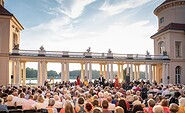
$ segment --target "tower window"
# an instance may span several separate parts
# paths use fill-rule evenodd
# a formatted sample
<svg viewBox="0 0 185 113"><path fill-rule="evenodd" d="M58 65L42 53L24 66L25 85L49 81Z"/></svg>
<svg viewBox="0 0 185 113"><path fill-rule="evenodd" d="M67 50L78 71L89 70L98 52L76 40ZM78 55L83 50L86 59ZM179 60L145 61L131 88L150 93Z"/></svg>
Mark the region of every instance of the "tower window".
<svg viewBox="0 0 185 113"><path fill-rule="evenodd" d="M159 54L163 54L163 51L165 51L164 42L162 41L160 42L159 43Z"/></svg>
<svg viewBox="0 0 185 113"><path fill-rule="evenodd" d="M164 22L164 17L163 17L162 18L161 17L159 21L160 23L160 24Z"/></svg>
<svg viewBox="0 0 185 113"><path fill-rule="evenodd" d="M178 65L175 69L175 82L176 84L180 84L181 82L181 67L179 66Z"/></svg>
<svg viewBox="0 0 185 113"><path fill-rule="evenodd" d="M14 32L13 34L13 49L18 43L18 39L16 34Z"/></svg>
<svg viewBox="0 0 185 113"><path fill-rule="evenodd" d="M175 42L175 47L176 57L181 57L181 42Z"/></svg>

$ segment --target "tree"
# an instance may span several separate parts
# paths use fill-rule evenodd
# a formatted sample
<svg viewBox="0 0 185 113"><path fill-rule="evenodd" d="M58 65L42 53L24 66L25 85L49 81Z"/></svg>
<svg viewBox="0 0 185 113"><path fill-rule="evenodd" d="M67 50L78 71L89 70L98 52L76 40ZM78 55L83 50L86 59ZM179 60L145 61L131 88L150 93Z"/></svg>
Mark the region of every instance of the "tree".
<svg viewBox="0 0 185 113"><path fill-rule="evenodd" d="M58 78L59 76L59 75L56 71L52 70L48 71L48 75L47 73L48 76L46 77L51 78L51 77Z"/></svg>
<svg viewBox="0 0 185 113"><path fill-rule="evenodd" d="M26 70L26 77L29 78L37 78L37 70L32 68L27 67Z"/></svg>

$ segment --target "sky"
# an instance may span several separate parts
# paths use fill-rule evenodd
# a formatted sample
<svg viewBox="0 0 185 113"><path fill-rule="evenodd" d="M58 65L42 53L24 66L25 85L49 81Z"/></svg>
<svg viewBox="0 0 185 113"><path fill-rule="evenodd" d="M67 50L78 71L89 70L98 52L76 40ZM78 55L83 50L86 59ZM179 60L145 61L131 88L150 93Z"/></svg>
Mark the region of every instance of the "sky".
<svg viewBox="0 0 185 113"><path fill-rule="evenodd" d="M15 15L18 20L24 26L24 30L21 33L20 49L33 50L38 50L42 44L46 51L66 51L81 52L85 52L88 47L91 47L91 51L94 52L106 53L110 48L113 53L130 54L146 54L147 49L152 55L154 52L153 40L149 37L157 32L158 27L157 22L157 17L153 14L153 10L165 0L5 0L5 8Z"/></svg>

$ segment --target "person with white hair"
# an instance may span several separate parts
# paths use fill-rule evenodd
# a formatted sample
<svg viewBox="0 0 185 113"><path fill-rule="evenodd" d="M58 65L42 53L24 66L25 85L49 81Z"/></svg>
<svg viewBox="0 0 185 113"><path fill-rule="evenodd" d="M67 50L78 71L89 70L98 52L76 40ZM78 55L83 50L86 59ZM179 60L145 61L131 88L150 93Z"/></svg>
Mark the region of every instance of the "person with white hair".
<svg viewBox="0 0 185 113"><path fill-rule="evenodd" d="M157 105L153 107L153 112L156 113L164 113L163 107L161 105Z"/></svg>
<svg viewBox="0 0 185 113"><path fill-rule="evenodd" d="M179 111L176 113L185 113L185 98L183 97L184 98L180 98L179 101Z"/></svg>
<svg viewBox="0 0 185 113"><path fill-rule="evenodd" d="M103 95L105 99L106 97L106 100L109 95L110 94L106 91L106 93L105 91Z"/></svg>
<svg viewBox="0 0 185 113"><path fill-rule="evenodd" d="M63 104L60 100L59 96L58 95L54 95L55 104L54 105L55 108L62 108L63 106Z"/></svg>
<svg viewBox="0 0 185 113"><path fill-rule="evenodd" d="M132 95L130 90L127 90L126 93L126 100L129 102L133 102L134 100L133 96Z"/></svg>
<svg viewBox="0 0 185 113"><path fill-rule="evenodd" d="M132 106L136 105L141 104L141 100L140 102L139 99L137 95L135 95L133 96L134 100L132 104L134 105Z"/></svg>
<svg viewBox="0 0 185 113"><path fill-rule="evenodd" d="M109 105L108 109L112 111L115 109L115 104L112 103L112 98L113 97L109 96L108 95L107 100L109 104Z"/></svg>
<svg viewBox="0 0 185 113"><path fill-rule="evenodd" d="M12 95L8 95L6 99L8 101L4 103L6 104L4 105L11 106L15 106L15 103L12 102L14 96Z"/></svg>

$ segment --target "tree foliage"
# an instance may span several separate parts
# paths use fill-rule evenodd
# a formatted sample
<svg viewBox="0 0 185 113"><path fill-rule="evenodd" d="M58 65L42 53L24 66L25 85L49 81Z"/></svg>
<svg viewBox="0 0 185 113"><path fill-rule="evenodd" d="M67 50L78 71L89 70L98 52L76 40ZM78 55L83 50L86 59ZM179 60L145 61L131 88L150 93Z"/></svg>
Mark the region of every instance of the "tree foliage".
<svg viewBox="0 0 185 113"><path fill-rule="evenodd" d="M26 70L26 77L29 78L37 78L37 70L32 68L27 67ZM49 78L53 77L55 78L59 78L61 77L61 73L57 73L56 71L52 70L51 70L46 73L48 73L47 77ZM81 70L74 70L69 72L70 75L70 79L76 79L78 75L81 75ZM100 75L100 71L96 70L92 70L92 79L98 79L98 78ZM141 78L145 78L145 74L144 72L140 72L140 76ZM125 67L123 75L125 79L126 73L126 69ZM113 74L113 79L114 77L117 73L117 71L114 71ZM85 70L84 73L85 75Z"/></svg>

